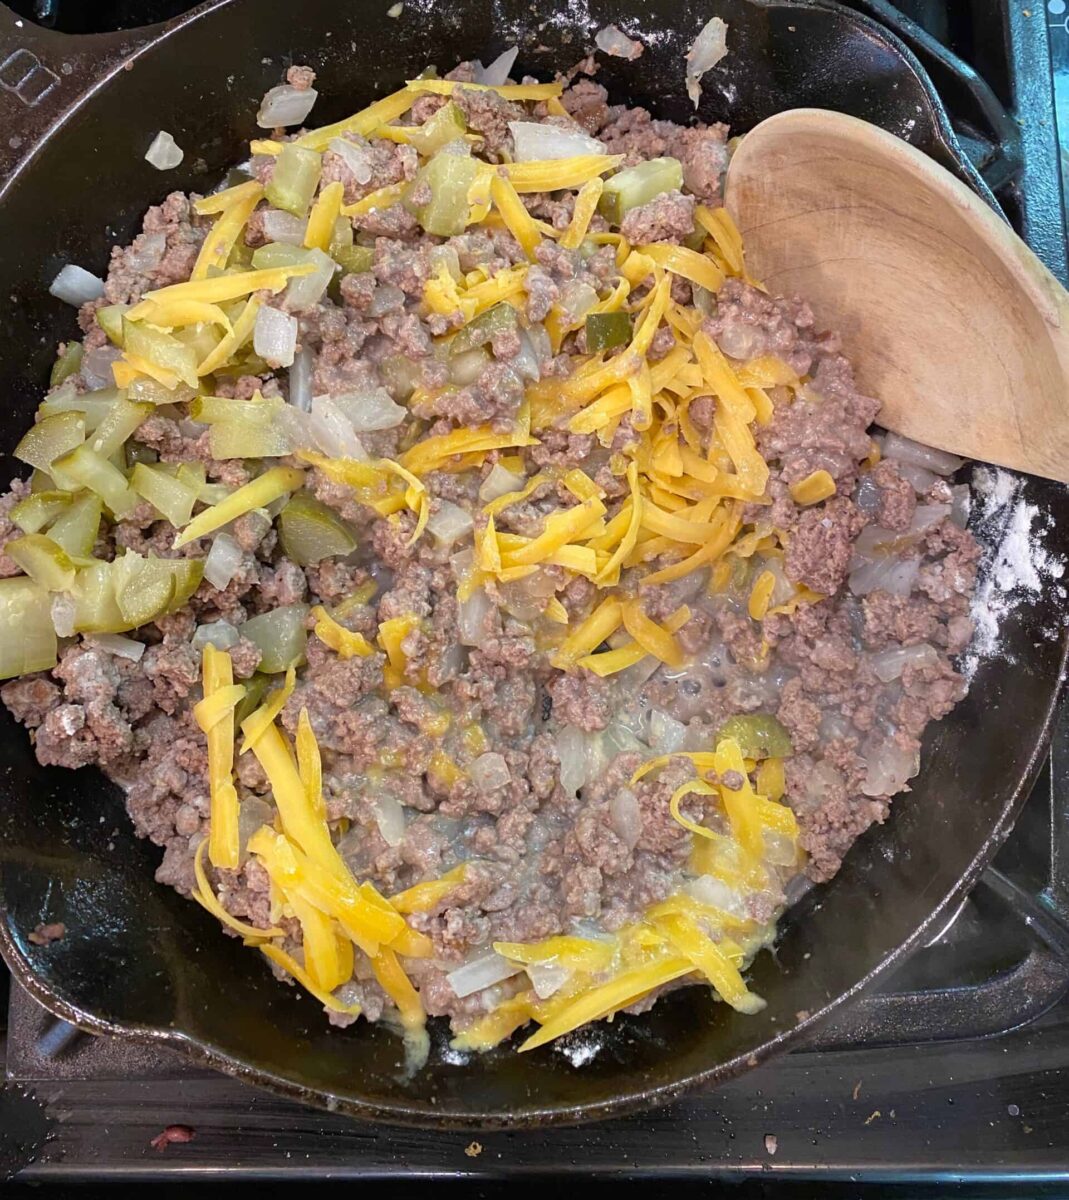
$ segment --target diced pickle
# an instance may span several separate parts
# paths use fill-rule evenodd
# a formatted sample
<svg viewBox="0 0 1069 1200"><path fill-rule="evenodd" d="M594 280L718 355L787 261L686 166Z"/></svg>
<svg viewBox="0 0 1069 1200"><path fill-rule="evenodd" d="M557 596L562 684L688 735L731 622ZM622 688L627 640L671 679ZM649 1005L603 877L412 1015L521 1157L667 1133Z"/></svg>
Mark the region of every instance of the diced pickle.
<svg viewBox="0 0 1069 1200"><path fill-rule="evenodd" d="M49 528L49 537L63 547L72 558L82 558L91 555L98 537L103 505L98 496L90 493L75 497L71 503L53 522Z"/></svg>
<svg viewBox="0 0 1069 1200"><path fill-rule="evenodd" d="M706 232L703 228L699 226L683 238L682 244L686 247L700 253L703 249L706 236Z"/></svg>
<svg viewBox="0 0 1069 1200"><path fill-rule="evenodd" d="M129 514L137 506L138 498L122 472L104 457L96 453L87 445L82 445L53 464L53 473L58 471L74 480L79 487L87 488L101 498L114 515L120 518Z"/></svg>
<svg viewBox="0 0 1069 1200"><path fill-rule="evenodd" d="M174 373L187 386L194 388L198 387L197 365L200 360L195 349L174 336L144 322L133 322L124 317L123 322L124 345L128 353L138 356L155 366Z"/></svg>
<svg viewBox="0 0 1069 1200"><path fill-rule="evenodd" d="M193 420L207 424L222 422L242 422L254 426L270 423L285 406L285 401L278 396L265 397L255 400L244 400L218 396L205 395L196 397L191 403L190 414Z"/></svg>
<svg viewBox="0 0 1069 1200"><path fill-rule="evenodd" d="M197 363L203 362L216 349L223 337L223 331L212 323L197 323L179 331L174 335L177 340L192 350Z"/></svg>
<svg viewBox="0 0 1069 1200"><path fill-rule="evenodd" d="M74 410L47 416L32 426L19 442L14 451L15 457L56 478L52 465L54 461L83 444L85 439L85 422L82 414Z"/></svg>
<svg viewBox="0 0 1069 1200"><path fill-rule="evenodd" d="M10 512L11 521L25 534L39 533L44 527L67 509L72 499L71 494L61 491L48 490L32 493L14 505Z"/></svg>
<svg viewBox="0 0 1069 1200"><path fill-rule="evenodd" d="M279 423L270 421L258 424L238 420L213 423L209 433L209 444L212 457L218 460L252 458L282 457L293 452L293 444L285 429Z"/></svg>
<svg viewBox="0 0 1069 1200"><path fill-rule="evenodd" d="M355 549L356 541L349 529L334 511L307 493L296 493L286 504L278 517L281 545L287 557L303 566L316 563L327 557L343 557Z"/></svg>
<svg viewBox="0 0 1069 1200"><path fill-rule="evenodd" d="M465 119L462 111L451 99L435 113L421 126L408 130L408 135L411 143L421 155L429 158L449 143L463 137L467 130Z"/></svg>
<svg viewBox="0 0 1069 1200"><path fill-rule="evenodd" d="M335 220L328 246L328 255L337 261L338 252L351 248L354 243L354 234L351 219L340 216Z"/></svg>
<svg viewBox="0 0 1069 1200"><path fill-rule="evenodd" d="M793 754L793 746L788 731L774 715L762 713L754 713L730 717L717 730L716 741L730 738L737 742L745 758L756 759L788 757Z"/></svg>
<svg viewBox="0 0 1069 1200"><path fill-rule="evenodd" d="M332 251L332 256L340 265L345 274L355 274L370 271L374 261L374 251L369 247L358 245L353 245Z"/></svg>
<svg viewBox="0 0 1069 1200"><path fill-rule="evenodd" d="M260 671L270 674L278 673L303 662L307 640L305 622L309 609L308 604L295 604L278 608L250 619L241 625L241 634L255 644L261 652Z"/></svg>
<svg viewBox="0 0 1069 1200"><path fill-rule="evenodd" d="M619 225L630 210L648 203L663 193L681 189L683 182L681 163L676 158L664 157L647 160L623 170L606 180L598 207L600 212L611 224Z"/></svg>
<svg viewBox="0 0 1069 1200"><path fill-rule="evenodd" d="M112 343L120 347L124 346L123 317L130 306L125 304L115 304L102 307L96 311L96 321Z"/></svg>
<svg viewBox="0 0 1069 1200"><path fill-rule="evenodd" d="M127 628L136 628L181 607L196 589L203 575L203 564L202 560L145 558L136 554L128 553L113 563L115 601Z"/></svg>
<svg viewBox="0 0 1069 1200"><path fill-rule="evenodd" d="M80 369L84 353L82 343L74 341L65 344L63 353L57 357L50 374L50 387L56 387L69 377L77 373Z"/></svg>
<svg viewBox="0 0 1069 1200"><path fill-rule="evenodd" d="M180 528L189 522L198 494L199 488L187 484L155 467L138 462L133 469L130 480L133 490L152 505L162 516L176 528Z"/></svg>
<svg viewBox="0 0 1069 1200"><path fill-rule="evenodd" d="M586 317L585 326L587 352L596 353L626 344L631 340L631 322L628 314L621 311L614 312L591 314Z"/></svg>
<svg viewBox="0 0 1069 1200"><path fill-rule="evenodd" d="M108 414L117 399L125 394L118 389L113 388L91 393L78 393L61 387L44 399L37 410L40 417L52 416L64 412L75 412L83 414L85 432L88 434L96 430ZM168 403L173 402L173 393L168 393Z"/></svg>
<svg viewBox="0 0 1069 1200"><path fill-rule="evenodd" d="M114 564L109 562L97 562L78 571L71 593L75 601L74 628L76 632L123 632L131 628L130 623L124 619L116 603L115 592Z"/></svg>
<svg viewBox="0 0 1069 1200"><path fill-rule="evenodd" d="M306 216L320 179L322 167L321 155L315 151L286 142L276 159L271 181L265 187L265 196L270 204L300 218Z"/></svg>
<svg viewBox="0 0 1069 1200"><path fill-rule="evenodd" d="M315 261L310 250L286 243L270 242L256 249L253 254L252 265L256 270L296 266Z"/></svg>
<svg viewBox="0 0 1069 1200"><path fill-rule="evenodd" d="M24 573L49 592L68 590L74 582L75 566L67 552L51 538L42 534L29 534L9 541L5 547L5 552L20 568Z"/></svg>
<svg viewBox="0 0 1069 1200"><path fill-rule="evenodd" d="M122 447L133 433L153 411L153 405L144 403L135 403L120 397L114 403L106 416L89 439L88 443L94 452L108 458Z"/></svg>
<svg viewBox="0 0 1069 1200"><path fill-rule="evenodd" d="M9 678L55 667L57 660L57 639L51 620L49 598L41 587L27 577L0 579L0 678Z"/></svg>
<svg viewBox="0 0 1069 1200"><path fill-rule="evenodd" d="M240 728L242 721L254 711L260 704L269 688L271 681L268 676L257 671L245 683L245 694L236 707L234 717L236 727Z"/></svg>
<svg viewBox="0 0 1069 1200"><path fill-rule="evenodd" d="M167 389L157 381L148 377L139 377L134 379L126 390L127 396L131 401L149 403L155 405L186 403L197 394L196 389L183 384L172 390Z"/></svg>
<svg viewBox="0 0 1069 1200"><path fill-rule="evenodd" d="M449 348L450 355L457 355L487 344L496 336L515 330L518 324L516 311L509 303L503 301L496 304L475 318L462 328L453 339Z"/></svg>
<svg viewBox="0 0 1069 1200"><path fill-rule="evenodd" d="M402 355L390 355L379 364L379 370L384 384L393 399L398 402L406 401L418 385L421 377L421 368L417 361Z"/></svg>
<svg viewBox="0 0 1069 1200"><path fill-rule="evenodd" d="M469 214L468 193L478 174L479 164L468 154L451 153L448 147L436 154L417 174L404 202L426 233L447 237L459 235L467 226ZM413 194L418 195L425 187L430 189L430 198L425 204L417 205L410 200Z"/></svg>
<svg viewBox="0 0 1069 1200"><path fill-rule="evenodd" d="M158 461L158 452L150 447L136 441L128 441L124 447L127 466L132 467L137 464L155 465Z"/></svg>

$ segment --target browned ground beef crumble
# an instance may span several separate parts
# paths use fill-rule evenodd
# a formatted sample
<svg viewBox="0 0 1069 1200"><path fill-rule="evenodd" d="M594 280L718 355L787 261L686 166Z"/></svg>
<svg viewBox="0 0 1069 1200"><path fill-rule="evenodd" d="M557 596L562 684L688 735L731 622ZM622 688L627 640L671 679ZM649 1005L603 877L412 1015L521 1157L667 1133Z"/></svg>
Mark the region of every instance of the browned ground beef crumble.
<svg viewBox="0 0 1069 1200"><path fill-rule="evenodd" d="M760 431L758 448L771 465L771 524L784 531L786 576L828 598L752 622L740 592L707 596L703 572L653 590L646 611L661 620L686 601L694 615L678 636L691 659L682 670L636 668L608 679L553 670L532 633L538 597L501 596L509 608L491 607L477 638L460 639L453 553L424 538L409 548L413 516L389 524L320 472L310 475L309 489L352 525L360 548L350 559L302 568L284 558L275 532L243 517L233 530L245 559L225 591L202 582L187 609L136 631L147 651L134 663L82 638L65 642L55 671L8 682L0 695L30 731L40 762L74 768L94 764L125 788L135 829L164 849L157 879L189 893L194 851L207 832L209 809L206 745L190 711L200 694L200 656L190 643L196 626L223 619L235 626L280 604L338 602L373 577L377 594L348 612L343 623L373 640L379 621L414 612L424 623L406 643L412 682L424 670L436 696L405 683L384 695L382 654L344 661L313 637L282 722L292 732L306 707L323 755L328 817L349 821L338 847L354 874L389 894L469 861L467 880L438 906L409 920L432 939L435 957L407 964L429 1013L462 1019L488 1008L483 992L458 1001L444 974L495 940L528 941L570 930L578 920L615 930L676 889L692 838L668 813L668 797L690 772L681 760L634 786L639 821L622 823L613 802L645 757L651 709L685 724L687 749L707 748L725 717L757 711L775 713L791 734L786 800L797 814L811 879L828 880L857 836L888 813L892 796L914 772L923 728L949 711L966 689L951 662L972 636L968 612L979 553L973 537L951 519L949 485L927 479L920 495L893 460L867 466L877 402L858 393L836 338L799 299L774 298L733 279L720 292L705 328L734 360L774 353L809 380L803 395ZM375 249L372 271L342 278L334 298L300 314L300 343L314 354L313 393L327 395L383 384L383 366L400 355L429 390L444 382L432 339L451 325L420 307L433 244L403 207L395 205L357 220L359 240ZM584 129L631 163L670 154L683 163L684 188L628 213L622 231L634 241L681 241L693 232L695 203L717 204L727 157L724 126L686 129L610 103L602 86L580 77L563 94L564 107ZM187 278L207 226L177 192L149 211L134 243L112 251L106 302L133 302L146 290ZM511 365L520 347L504 339L479 379L428 402L428 435L487 421L508 429L523 398L523 381ZM877 590L857 597L844 586L859 533L875 524L910 536L921 567L908 596ZM586 283L603 295L618 279L612 247L588 257L545 240L527 276L526 317L540 322L568 284ZM441 706L452 716L446 745L463 766L460 731L478 725L507 768L507 783L485 791L467 777L445 787L431 769L439 739L429 731ZM146 419L134 439L166 462L202 461L210 479L238 486L250 477L241 460L212 461L206 434L164 412ZM613 447L553 429L529 453L536 466L581 467L614 497L626 491L607 463L634 435L625 419ZM173 550L174 529L145 507L111 527L97 553L108 558L124 547L165 557L206 555L207 539ZM375 141L370 179L358 183L341 156L327 152L324 179L342 181L347 203L415 174L418 162L410 146ZM519 107L490 93L461 90L455 98L491 158L507 148ZM260 927L268 924L268 879L252 860L236 871L210 872L229 912ZM452 238L462 268L496 272L524 258L510 233L489 227ZM598 767L578 795L561 785L558 736L565 726L582 732ZM236 760L244 831L271 817L267 779L251 753ZM478 511L477 488L499 456L491 452L480 473L427 475L431 495ZM538 492L500 515L501 530L532 535L556 497ZM885 683L873 667L878 652L924 643L935 653ZM836 480L838 497L803 510L788 487L822 467ZM386 999L365 965L342 991L376 1018ZM284 373L225 380L220 395L286 394ZM376 798L387 793L405 805L405 835L389 845L380 831ZM530 212L559 229L570 219L574 196L525 196ZM569 613L586 612L594 589L580 577L559 594ZM260 652L245 638L231 651L238 679L254 675ZM565 376L586 342L571 337L543 374ZM88 351L107 346L92 303L80 313ZM6 513L27 488L18 482L0 502L0 549L15 533ZM371 454L396 455L399 429L364 435ZM689 410L697 427L710 427L714 401L704 397ZM426 120L442 105L441 97L424 97L407 120ZM266 241L258 214L245 234L250 247ZM770 894L758 919L767 920L784 898ZM266 180L274 161L259 157L251 168ZM290 949L299 947L297 923L288 921ZM910 534L919 510L935 518ZM677 297L690 303L690 285L677 282ZM295 86L310 86L310 75L290 73ZM17 569L0 553L0 576Z"/></svg>

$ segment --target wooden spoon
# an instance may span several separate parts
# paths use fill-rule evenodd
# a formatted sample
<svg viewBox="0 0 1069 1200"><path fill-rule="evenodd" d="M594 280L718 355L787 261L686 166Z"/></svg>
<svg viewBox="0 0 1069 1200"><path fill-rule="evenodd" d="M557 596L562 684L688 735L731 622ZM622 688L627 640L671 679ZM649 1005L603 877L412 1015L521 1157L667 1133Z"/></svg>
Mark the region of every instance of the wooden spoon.
<svg viewBox="0 0 1069 1200"><path fill-rule="evenodd" d="M745 239L749 270L773 293L797 294L812 303L820 325L841 331L844 351L853 361L860 389L882 401L878 423L912 439L954 453L1069 483L1069 294L1002 220L969 189L924 154L886 131L853 117L815 108L779 113L756 126L738 145L727 174L726 203Z"/></svg>

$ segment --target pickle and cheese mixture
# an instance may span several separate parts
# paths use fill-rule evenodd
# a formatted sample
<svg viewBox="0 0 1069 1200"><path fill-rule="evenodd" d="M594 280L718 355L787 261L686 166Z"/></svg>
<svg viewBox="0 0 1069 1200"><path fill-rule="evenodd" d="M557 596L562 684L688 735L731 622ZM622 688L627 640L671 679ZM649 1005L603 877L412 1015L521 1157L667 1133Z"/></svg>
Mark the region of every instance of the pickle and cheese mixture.
<svg viewBox="0 0 1069 1200"><path fill-rule="evenodd" d="M427 1054L427 1018L448 1018L454 1050L533 1049L623 1010L640 1013L668 990L696 984L747 1015L763 1007L744 974L793 897L835 873L845 853L919 770L920 735L965 693L952 659L966 647L979 547L965 528L969 490L949 480L960 460L870 428L879 404L858 392L836 336L801 299L770 296L748 272L741 240L720 196L729 150L725 126L677 126L618 104L588 75L513 82L467 62L441 78L434 69L333 126L313 128L314 73L298 66L265 97L249 160L208 196L168 194L109 263L65 266L51 290L76 305L83 337L62 343L35 421L14 450L21 476L0 501L0 694L46 765L99 768L123 790L135 828L163 849L157 877L204 907L248 947L248 965L299 987L338 1026L381 1019L400 1030L413 1063Z"/></svg>

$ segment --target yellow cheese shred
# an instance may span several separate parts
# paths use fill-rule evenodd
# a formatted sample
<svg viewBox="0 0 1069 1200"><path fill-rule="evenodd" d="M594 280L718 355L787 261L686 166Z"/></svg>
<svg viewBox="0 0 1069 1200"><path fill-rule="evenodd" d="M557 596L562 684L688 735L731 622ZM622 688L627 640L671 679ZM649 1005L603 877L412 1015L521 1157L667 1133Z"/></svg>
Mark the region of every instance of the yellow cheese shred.
<svg viewBox="0 0 1069 1200"><path fill-rule="evenodd" d="M768 612L770 600L776 585L776 577L771 570L764 570L758 576L751 591L748 601L748 613L753 620L762 620Z"/></svg>
<svg viewBox="0 0 1069 1200"><path fill-rule="evenodd" d="M203 216L221 213L253 195L260 197L263 193L263 185L256 180L251 180L199 198L192 203L196 213Z"/></svg>
<svg viewBox="0 0 1069 1200"><path fill-rule="evenodd" d="M560 159L542 160L505 164L499 168L507 174L517 193L549 192L575 188L619 166L623 161L624 155L600 155L592 154Z"/></svg>
<svg viewBox="0 0 1069 1200"><path fill-rule="evenodd" d="M615 649L596 654L589 654L579 659L577 665L584 667L600 677L605 677L623 670L640 662L646 655L646 651L635 640ZM691 618L691 610L685 605L677 609L664 623L664 629L669 633L676 633Z"/></svg>
<svg viewBox="0 0 1069 1200"><path fill-rule="evenodd" d="M419 883L389 898L389 903L399 913L406 914L430 911L447 896L463 883L467 872L467 864L463 863L437 879Z"/></svg>
<svg viewBox="0 0 1069 1200"><path fill-rule="evenodd" d="M547 100L562 95L564 85L559 82L540 84L500 85L487 85L450 80L436 79L415 79L407 82L406 87L411 91L417 93L421 92L442 95L450 95L459 87L467 91L485 91L494 92L505 99L523 101Z"/></svg>
<svg viewBox="0 0 1069 1200"><path fill-rule="evenodd" d="M306 970L297 963L289 954L272 944L266 944L259 947L262 953L286 971L326 1008L332 1011L348 1015L359 1016L362 1010L359 1004L342 1002L329 992L319 987Z"/></svg>
<svg viewBox="0 0 1069 1200"><path fill-rule="evenodd" d="M125 314L129 320L142 320L149 310L149 302L159 303L191 300L215 304L240 298L262 290L277 292L287 285L290 279L308 274L315 269L312 263L302 263L289 266L238 272L172 285L145 293L143 302Z"/></svg>
<svg viewBox="0 0 1069 1200"><path fill-rule="evenodd" d="M311 615L315 621L314 631L317 638L332 649L344 660L355 656L368 657L374 653L374 648L361 633L350 630L338 623L326 610L323 606L317 605L311 611Z"/></svg>
<svg viewBox="0 0 1069 1200"><path fill-rule="evenodd" d="M604 182L599 176L584 183L580 189L575 201L572 217L566 230L559 240L561 246L567 249L578 249L586 236L591 221L604 190Z"/></svg>
<svg viewBox="0 0 1069 1200"><path fill-rule="evenodd" d="M209 912L219 920L244 938L255 941L284 936L284 931L276 927L261 928L250 925L237 919L225 909L213 892L204 869L204 856L209 844L206 838L198 846L194 856L194 874L197 884L197 890L192 893L193 897Z"/></svg>
<svg viewBox="0 0 1069 1200"><path fill-rule="evenodd" d="M205 358L196 369L199 378L212 373L228 363L234 355L253 335L256 318L262 303L258 296L251 296L234 322L232 329Z"/></svg>
<svg viewBox="0 0 1069 1200"><path fill-rule="evenodd" d="M385 186L372 192L360 200L340 208L340 215L347 217L356 217L365 215L375 210L387 208L399 202L408 186L406 181Z"/></svg>
<svg viewBox="0 0 1069 1200"><path fill-rule="evenodd" d="M657 928L664 932L674 949L686 958L703 973L724 1001L738 1011L751 1015L765 1008L765 1002L748 989L739 971L720 947L704 934L691 918L682 913L663 916L657 923Z"/></svg>
<svg viewBox="0 0 1069 1200"><path fill-rule="evenodd" d="M295 667L290 667L286 673L283 685L273 690L261 706L245 717L241 726L244 738L240 753L244 754L254 747L257 743L272 726L295 689L296 683Z"/></svg>
<svg viewBox="0 0 1069 1200"><path fill-rule="evenodd" d="M663 268L714 293L718 291L724 280L723 272L707 257L686 247L667 243L654 243L637 247L638 253L647 257Z"/></svg>
<svg viewBox="0 0 1069 1200"><path fill-rule="evenodd" d="M238 797L233 783L234 739L233 711L244 692L237 694L233 682L232 662L229 654L207 643L204 648L202 659L202 685L204 698L194 710L194 715L206 735L208 746L208 769L211 798L211 815L209 835L209 855L214 866L233 870L239 866ZM229 712L210 714L202 706L207 705L210 710L213 698L219 692L227 692Z"/></svg>
<svg viewBox="0 0 1069 1200"><path fill-rule="evenodd" d="M797 504L807 506L826 500L836 493L836 487L835 480L826 469L818 469L800 481L789 486L789 490L792 497Z"/></svg>
<svg viewBox="0 0 1069 1200"><path fill-rule="evenodd" d="M571 631L551 657L551 664L561 670L567 670L576 664L581 658L590 653L621 626L623 619L622 605L619 600L611 597L601 602L583 621L578 627Z"/></svg>
<svg viewBox="0 0 1069 1200"><path fill-rule="evenodd" d="M523 250L529 260L534 262L536 249L542 240L538 228L512 183L507 176L495 171L492 177L491 186L492 199L506 226Z"/></svg>
<svg viewBox="0 0 1069 1200"><path fill-rule="evenodd" d="M327 149L331 140L352 133L365 138L381 125L398 118L408 112L418 97L410 87L393 92L373 103L364 109L336 123L306 132L295 140L298 145L319 151Z"/></svg>
<svg viewBox="0 0 1069 1200"><path fill-rule="evenodd" d="M387 688L399 687L404 683L407 657L403 648L403 641L420 623L415 615L408 615L389 619L380 623L378 629L378 640L389 661L383 672Z"/></svg>
<svg viewBox="0 0 1069 1200"><path fill-rule="evenodd" d="M324 252L328 250L336 221L340 214L344 195L344 185L336 180L322 189L310 211L304 238L304 247L311 249L318 249Z"/></svg>
<svg viewBox="0 0 1069 1200"><path fill-rule="evenodd" d="M224 268L231 252L247 222L263 195L263 188L257 185L258 189L251 189L224 209L203 242L189 279L194 281L206 279L210 268Z"/></svg>
<svg viewBox="0 0 1069 1200"><path fill-rule="evenodd" d="M221 502L204 510L184 527L173 543L175 549L210 533L252 510L265 506L300 487L304 478L304 472L294 468L276 467L268 470L247 484L242 486Z"/></svg>
<svg viewBox="0 0 1069 1200"><path fill-rule="evenodd" d="M623 604L622 609L623 624L626 630L644 651L670 666L675 667L681 666L684 660L684 654L674 635L647 616L639 600L633 599Z"/></svg>

